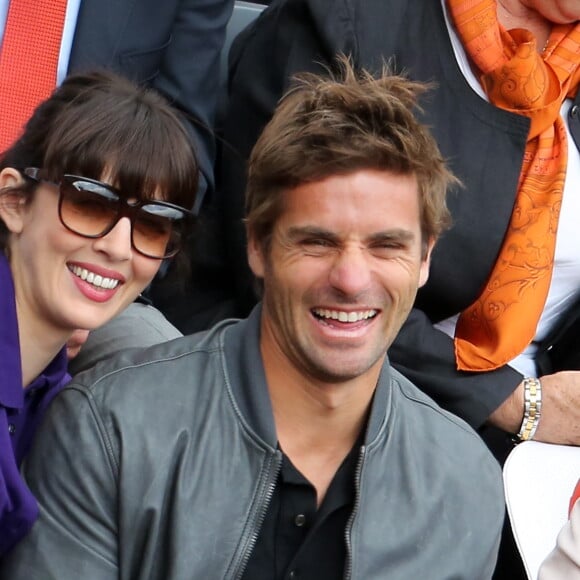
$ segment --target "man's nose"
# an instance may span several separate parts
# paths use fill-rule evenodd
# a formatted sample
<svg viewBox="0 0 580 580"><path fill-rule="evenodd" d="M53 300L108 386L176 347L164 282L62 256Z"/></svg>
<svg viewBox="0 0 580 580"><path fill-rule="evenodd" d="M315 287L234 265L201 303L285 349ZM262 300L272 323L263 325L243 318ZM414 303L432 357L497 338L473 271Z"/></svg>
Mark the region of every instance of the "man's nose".
<svg viewBox="0 0 580 580"><path fill-rule="evenodd" d="M329 276L329 281L331 285L345 295L355 296L368 289L371 281L371 271L368 259L363 249L357 247L342 249L337 255L333 263Z"/></svg>

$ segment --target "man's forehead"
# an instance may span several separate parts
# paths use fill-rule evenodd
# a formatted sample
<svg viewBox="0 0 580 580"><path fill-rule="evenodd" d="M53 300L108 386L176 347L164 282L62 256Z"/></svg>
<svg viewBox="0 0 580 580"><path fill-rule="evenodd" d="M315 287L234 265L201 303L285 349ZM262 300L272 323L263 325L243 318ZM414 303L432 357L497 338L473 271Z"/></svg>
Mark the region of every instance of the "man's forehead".
<svg viewBox="0 0 580 580"><path fill-rule="evenodd" d="M404 229L414 228L420 218L420 202L418 182L415 176L395 174L386 171L368 170L361 170L353 173L328 177L321 180L301 184L282 193L282 202L277 222L283 222L285 227L307 227L333 230L338 227L360 224L374 228L378 233L384 229L391 230L398 223Z"/></svg>

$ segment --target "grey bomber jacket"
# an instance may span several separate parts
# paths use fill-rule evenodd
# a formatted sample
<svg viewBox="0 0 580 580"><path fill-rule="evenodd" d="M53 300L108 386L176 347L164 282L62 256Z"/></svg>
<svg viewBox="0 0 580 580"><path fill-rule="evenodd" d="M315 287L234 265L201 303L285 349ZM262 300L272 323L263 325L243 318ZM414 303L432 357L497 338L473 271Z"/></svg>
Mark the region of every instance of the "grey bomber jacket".
<svg viewBox="0 0 580 580"><path fill-rule="evenodd" d="M240 578L252 551L282 463L259 348L259 306L246 321L225 321L206 333L181 338L144 350L130 351L76 378L54 401L24 467L25 476L39 503L42 512L30 535L10 553L0 567L0 577L15 580L215 580ZM377 386L356 473L356 504L345 534L348 555L345 577L358 580L462 579L475 580L492 577L504 513L500 468L474 431L461 420L444 411L385 363Z"/></svg>

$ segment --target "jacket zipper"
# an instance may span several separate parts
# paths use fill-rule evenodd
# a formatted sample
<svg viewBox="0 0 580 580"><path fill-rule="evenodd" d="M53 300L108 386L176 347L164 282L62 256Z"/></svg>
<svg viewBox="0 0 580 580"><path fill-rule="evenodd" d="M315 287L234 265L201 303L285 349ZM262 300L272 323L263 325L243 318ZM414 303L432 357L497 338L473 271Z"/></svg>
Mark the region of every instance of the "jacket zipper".
<svg viewBox="0 0 580 580"><path fill-rule="evenodd" d="M270 479L263 497L262 504L257 513L257 517L252 528L245 552L242 556L240 564L237 572L234 576L234 580L240 580L245 570L256 543L270 503L276 487L278 476L280 472L282 464L282 453L277 449L274 460L275 464L273 470L270 475Z"/></svg>
<svg viewBox="0 0 580 580"><path fill-rule="evenodd" d="M352 513L351 513L345 529L345 540L347 553L345 567L344 580L351 580L352 572L352 545L351 534L355 516L360 506L360 492L362 473L362 468L366 452L366 446L362 445L360 449L360 452L354 478L355 490L355 498Z"/></svg>

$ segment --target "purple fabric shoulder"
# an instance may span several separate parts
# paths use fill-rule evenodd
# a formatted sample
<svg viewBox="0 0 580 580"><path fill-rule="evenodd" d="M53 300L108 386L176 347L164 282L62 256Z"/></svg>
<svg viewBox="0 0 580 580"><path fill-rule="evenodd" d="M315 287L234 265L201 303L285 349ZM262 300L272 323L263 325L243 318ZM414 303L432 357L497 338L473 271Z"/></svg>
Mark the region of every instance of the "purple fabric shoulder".
<svg viewBox="0 0 580 580"><path fill-rule="evenodd" d="M34 497L21 477L19 471L20 464L30 447L35 432L50 402L70 379L67 370L66 348L62 349L40 376L23 390L20 349L13 282L9 265L6 257L0 254L0 557L12 548L30 529L38 516L38 508Z"/></svg>

